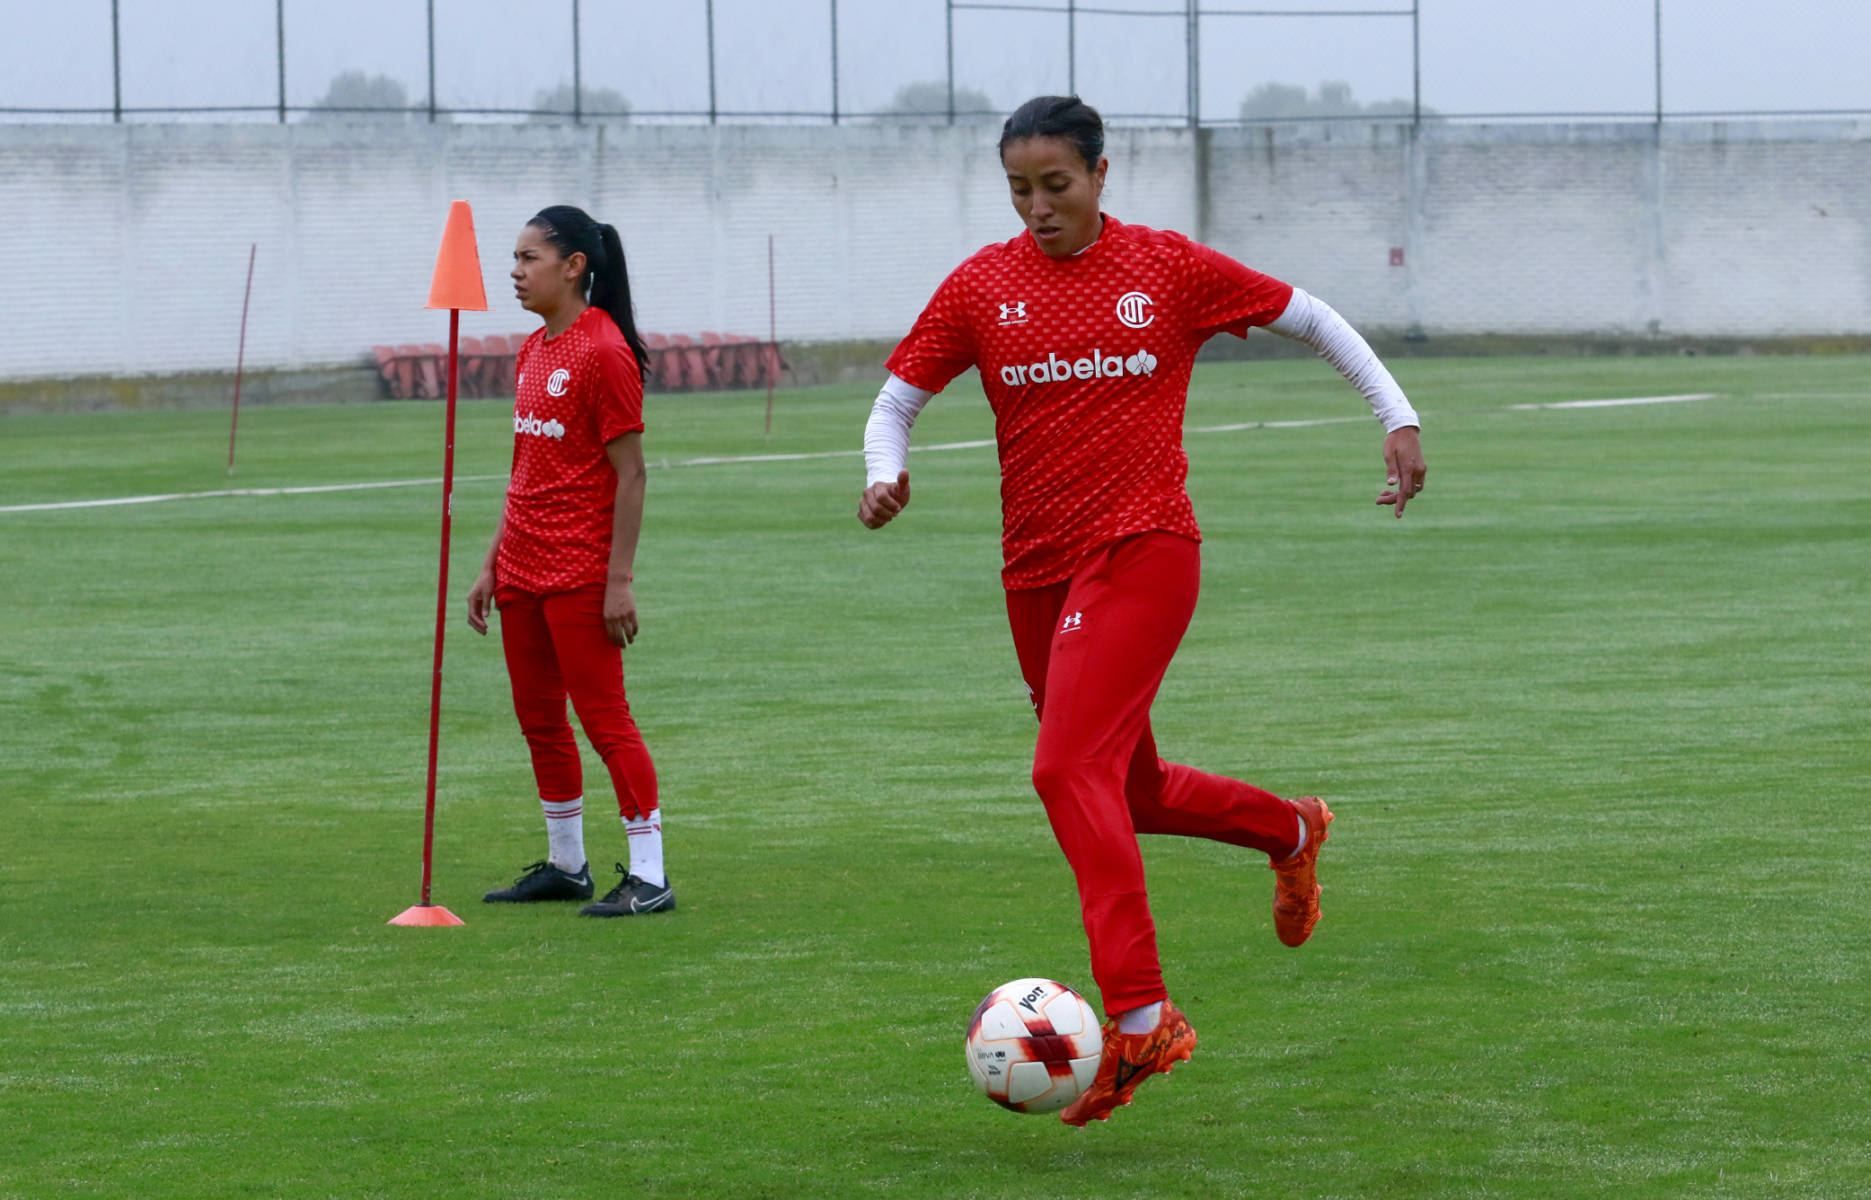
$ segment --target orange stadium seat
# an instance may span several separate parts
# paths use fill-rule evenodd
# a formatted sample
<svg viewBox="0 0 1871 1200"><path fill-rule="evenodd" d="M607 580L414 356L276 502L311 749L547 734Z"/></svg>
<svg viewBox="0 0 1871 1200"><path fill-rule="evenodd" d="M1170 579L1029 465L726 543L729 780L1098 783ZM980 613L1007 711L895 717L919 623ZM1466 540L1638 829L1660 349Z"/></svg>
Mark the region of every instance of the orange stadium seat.
<svg viewBox="0 0 1871 1200"><path fill-rule="evenodd" d="M398 399L409 399L413 394L413 363L399 356L395 347L383 345L374 345L372 351L380 377L389 396Z"/></svg>
<svg viewBox="0 0 1871 1200"><path fill-rule="evenodd" d="M706 372L711 386L718 389L732 387L736 385L735 353L727 344L719 333L711 331L703 331L699 335Z"/></svg>
<svg viewBox="0 0 1871 1200"><path fill-rule="evenodd" d="M432 390L425 394L437 397L445 396L447 383L448 359L446 347L438 343L424 343L421 347L424 357L419 369L424 375L432 379Z"/></svg>
<svg viewBox="0 0 1871 1200"><path fill-rule="evenodd" d="M646 333L644 338L650 354L650 374L660 390L679 390L682 385L682 371L679 353L671 349L668 339L660 333Z"/></svg>
<svg viewBox="0 0 1871 1200"><path fill-rule="evenodd" d="M411 379L410 398L431 397L439 393L433 389L435 375L434 368L422 346L411 344L401 344L396 347L397 357L407 364Z"/></svg>
<svg viewBox="0 0 1871 1200"><path fill-rule="evenodd" d="M488 361L482 339L464 335L460 339L460 393L466 396L481 396L490 394L487 388Z"/></svg>
<svg viewBox="0 0 1871 1200"><path fill-rule="evenodd" d="M684 386L695 389L706 389L709 384L708 373L701 349L686 335L674 334L669 336L669 342L681 364L681 377Z"/></svg>
<svg viewBox="0 0 1871 1200"><path fill-rule="evenodd" d="M736 386L759 386L763 380L763 352L759 340L748 335L727 334L728 341L733 342L736 372L735 380Z"/></svg>
<svg viewBox="0 0 1871 1200"><path fill-rule="evenodd" d="M513 389L513 352L503 335L488 335L481 339L485 365L484 388L483 395L492 396L510 395Z"/></svg>
<svg viewBox="0 0 1871 1200"><path fill-rule="evenodd" d="M748 339L752 344L747 348L755 367L749 382L751 386L764 386L778 383L782 372L789 368L776 343L760 339Z"/></svg>

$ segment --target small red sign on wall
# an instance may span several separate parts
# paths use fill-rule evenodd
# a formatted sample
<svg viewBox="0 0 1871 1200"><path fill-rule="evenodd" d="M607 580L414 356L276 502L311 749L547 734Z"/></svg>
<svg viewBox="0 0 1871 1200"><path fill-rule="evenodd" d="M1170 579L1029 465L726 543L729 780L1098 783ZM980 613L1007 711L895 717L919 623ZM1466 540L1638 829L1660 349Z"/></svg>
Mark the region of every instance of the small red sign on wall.
<svg viewBox="0 0 1871 1200"><path fill-rule="evenodd" d="M1391 267L1400 267L1404 265L1404 247L1391 247L1389 251L1389 262Z"/></svg>

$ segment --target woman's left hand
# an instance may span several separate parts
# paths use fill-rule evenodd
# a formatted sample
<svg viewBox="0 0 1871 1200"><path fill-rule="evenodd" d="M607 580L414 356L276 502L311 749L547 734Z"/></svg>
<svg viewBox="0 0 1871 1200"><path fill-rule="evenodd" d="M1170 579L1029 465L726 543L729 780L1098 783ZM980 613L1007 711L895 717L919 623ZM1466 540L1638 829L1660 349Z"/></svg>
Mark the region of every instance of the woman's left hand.
<svg viewBox="0 0 1871 1200"><path fill-rule="evenodd" d="M1419 430L1414 426L1404 426L1390 433L1385 439L1384 452L1389 487L1375 498L1377 506L1394 506L1395 516L1401 518L1408 500L1422 491L1427 470L1421 449Z"/></svg>
<svg viewBox="0 0 1871 1200"><path fill-rule="evenodd" d="M602 615L607 636L614 645L622 647L632 643L638 632L638 616L632 583L608 583L605 592Z"/></svg>

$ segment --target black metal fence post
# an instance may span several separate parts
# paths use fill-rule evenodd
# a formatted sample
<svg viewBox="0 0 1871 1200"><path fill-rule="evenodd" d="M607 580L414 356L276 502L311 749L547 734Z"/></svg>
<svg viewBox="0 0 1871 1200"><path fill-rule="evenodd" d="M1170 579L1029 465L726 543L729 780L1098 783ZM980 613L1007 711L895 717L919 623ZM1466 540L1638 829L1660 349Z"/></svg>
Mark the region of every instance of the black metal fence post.
<svg viewBox="0 0 1871 1200"><path fill-rule="evenodd" d="M1186 23L1187 65L1186 69L1188 93L1186 103L1188 124L1191 129L1200 128L1200 5L1199 0L1187 0Z"/></svg>
<svg viewBox="0 0 1871 1200"><path fill-rule="evenodd" d="M113 68L113 123L122 123L122 101L119 0L112 0L111 11L112 58Z"/></svg>
<svg viewBox="0 0 1871 1200"><path fill-rule="evenodd" d="M435 15L434 0L427 0L427 45L428 119L432 124L437 121L436 63L435 54Z"/></svg>
<svg viewBox="0 0 1871 1200"><path fill-rule="evenodd" d="M1412 111L1414 125L1420 126L1422 114L1421 84L1420 33L1420 0L1413 0L1411 13L1412 21L1413 96Z"/></svg>
<svg viewBox="0 0 1871 1200"><path fill-rule="evenodd" d="M1661 126L1664 111L1663 92L1663 61L1661 12L1663 0L1655 0L1653 14L1655 68L1654 69L1655 115L1655 123Z"/></svg>
<svg viewBox="0 0 1871 1200"><path fill-rule="evenodd" d="M945 0L946 61L947 101L947 117L949 125L954 125L956 114L955 100L953 0Z"/></svg>
<svg viewBox="0 0 1871 1200"><path fill-rule="evenodd" d="M831 73L831 119L834 126L838 125L840 121L839 92L838 31L838 0L830 0L830 51Z"/></svg>
<svg viewBox="0 0 1871 1200"><path fill-rule="evenodd" d="M716 81L716 64L714 22L714 0L707 0L706 6L709 97L708 117L711 125L717 123L718 115Z"/></svg>
<svg viewBox="0 0 1871 1200"><path fill-rule="evenodd" d="M278 79L278 123L285 124L287 119L286 69L286 57L284 27L284 0L276 0L277 75Z"/></svg>
<svg viewBox="0 0 1871 1200"><path fill-rule="evenodd" d="M582 83L580 33L580 0L571 0L572 32L572 45L573 115L575 124L582 124Z"/></svg>

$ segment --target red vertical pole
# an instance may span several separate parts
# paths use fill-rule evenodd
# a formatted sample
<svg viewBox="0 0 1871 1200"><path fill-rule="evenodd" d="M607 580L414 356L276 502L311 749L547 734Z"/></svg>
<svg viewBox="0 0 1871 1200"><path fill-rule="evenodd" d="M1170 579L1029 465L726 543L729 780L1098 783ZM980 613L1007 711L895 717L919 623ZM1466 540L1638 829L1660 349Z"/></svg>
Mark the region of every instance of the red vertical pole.
<svg viewBox="0 0 1871 1200"><path fill-rule="evenodd" d="M390 920L389 924L403 926L457 926L464 923L446 908L430 904L438 766L442 673L450 555L455 440L459 375L459 328L460 310L488 311L468 202L457 199L451 204L426 308L451 312L447 356L443 496L433 662L423 844L421 902Z"/></svg>
<svg viewBox="0 0 1871 1200"><path fill-rule="evenodd" d="M439 745L439 716L441 703L443 654L448 582L458 370L458 344L459 310L451 310L447 376L445 447L440 559L434 646L423 856L421 905L430 906L433 836L436 800Z"/></svg>
<svg viewBox="0 0 1871 1200"><path fill-rule="evenodd" d="M250 258L243 304L235 385L234 390L227 468L229 474L233 473L235 456L235 441L237 428L239 404L244 367L244 345L247 326L255 257L257 253L257 243L250 244Z"/></svg>
<svg viewBox="0 0 1871 1200"><path fill-rule="evenodd" d="M770 437L773 405L774 364L777 359L776 311L774 260L774 238L769 234L769 343L763 354L763 373L766 378L766 402L765 433Z"/></svg>

